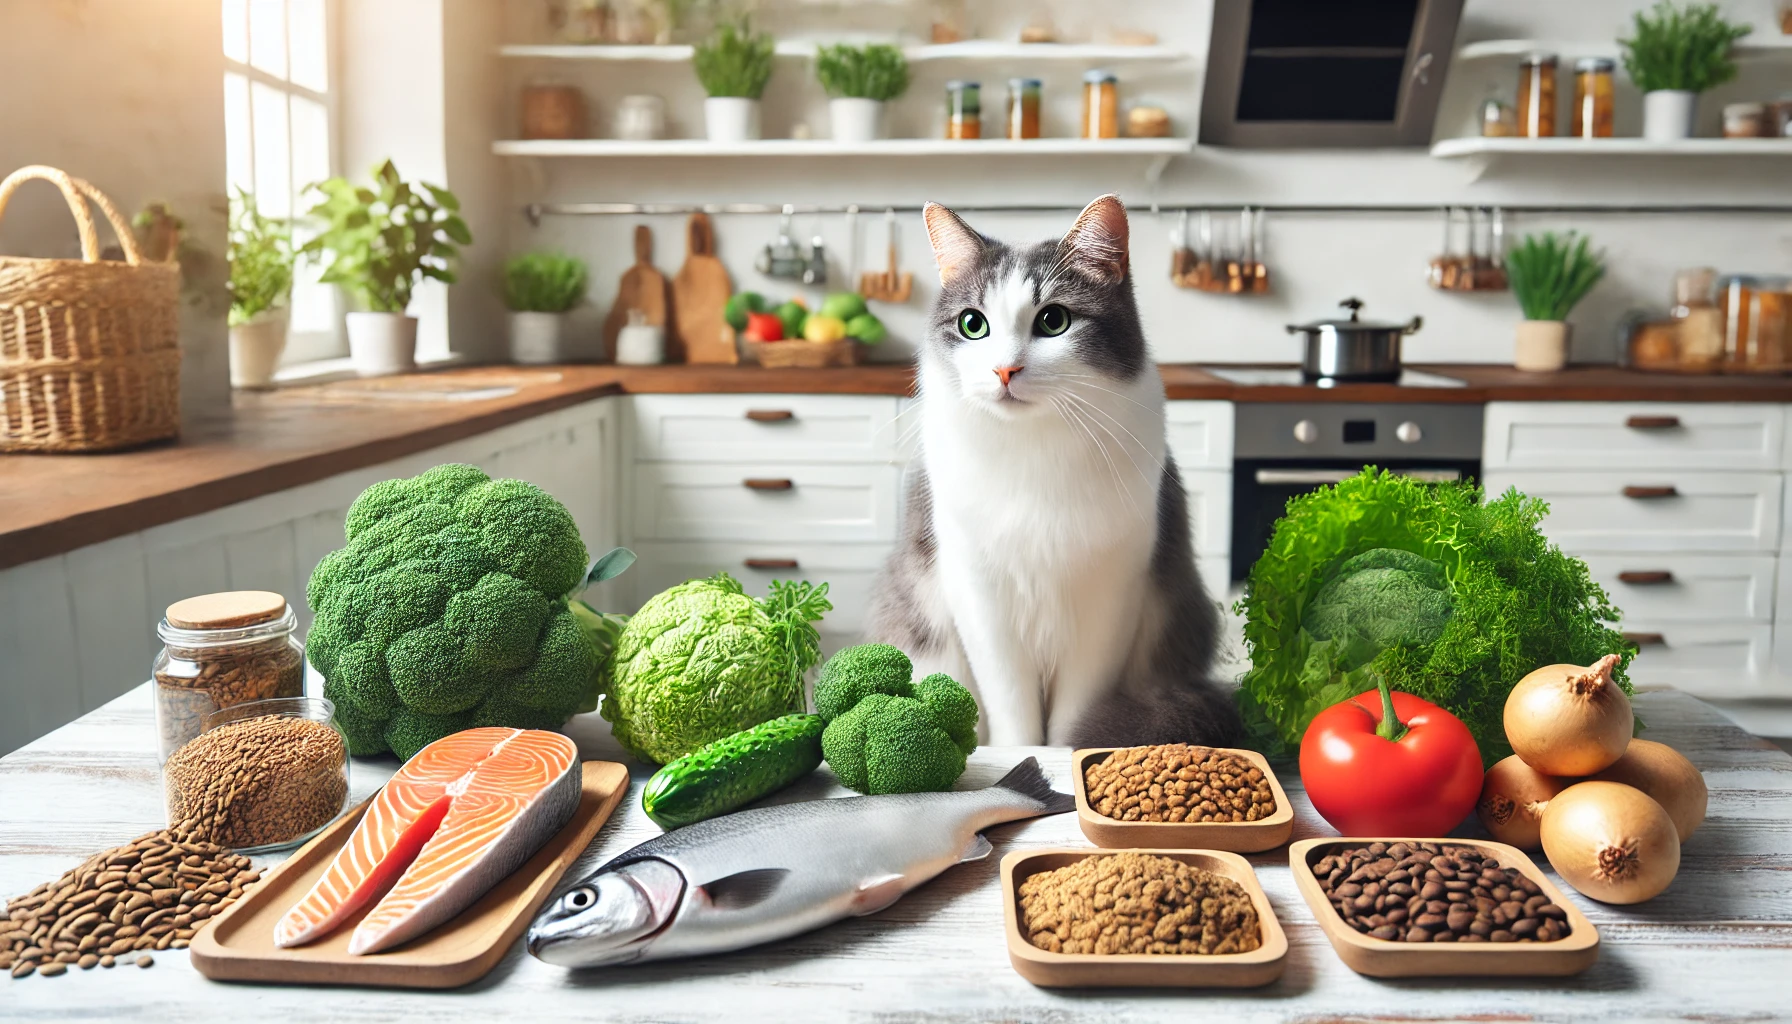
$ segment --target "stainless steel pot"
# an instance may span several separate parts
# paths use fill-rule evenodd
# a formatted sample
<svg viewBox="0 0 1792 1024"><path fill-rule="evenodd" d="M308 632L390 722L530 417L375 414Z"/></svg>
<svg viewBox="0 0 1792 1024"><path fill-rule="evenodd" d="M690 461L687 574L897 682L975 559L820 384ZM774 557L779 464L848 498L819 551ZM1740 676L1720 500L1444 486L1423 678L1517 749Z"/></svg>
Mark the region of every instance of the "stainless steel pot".
<svg viewBox="0 0 1792 1024"><path fill-rule="evenodd" d="M1350 311L1349 319L1324 320L1302 325L1287 325L1288 332L1306 334L1302 371L1307 378L1355 381L1390 381L1399 379L1401 369L1401 346L1403 337L1420 329L1423 320L1416 316L1407 324L1390 324L1361 321L1358 316L1363 304L1360 299L1350 298L1339 304Z"/></svg>

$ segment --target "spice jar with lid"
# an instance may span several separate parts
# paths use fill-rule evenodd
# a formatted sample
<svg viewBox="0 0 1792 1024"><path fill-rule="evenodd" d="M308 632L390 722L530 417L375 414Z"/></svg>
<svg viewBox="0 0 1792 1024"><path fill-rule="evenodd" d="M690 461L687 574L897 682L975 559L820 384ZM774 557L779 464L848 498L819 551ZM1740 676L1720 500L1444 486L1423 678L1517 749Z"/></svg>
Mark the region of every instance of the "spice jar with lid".
<svg viewBox="0 0 1792 1024"><path fill-rule="evenodd" d="M160 756L164 762L176 749L200 733L205 715L244 702L275 698L295 698L303 694L304 664L303 647L294 636L296 614L281 595L262 591L237 591L190 598L170 605L156 631L164 645L155 659L153 673Z"/></svg>
<svg viewBox="0 0 1792 1024"><path fill-rule="evenodd" d="M349 757L346 737L334 720L335 705L327 699L298 697L245 702L205 715L200 734L179 748L161 767L168 827L180 841L213 843L246 854L260 854L296 846L317 834L343 811L349 792Z"/></svg>
<svg viewBox="0 0 1792 1024"><path fill-rule="evenodd" d="M975 81L953 80L946 83L947 97L947 118L945 138L955 140L973 140L981 138L981 120L980 83Z"/></svg>
<svg viewBox="0 0 1792 1024"><path fill-rule="evenodd" d="M1489 97L1482 103L1480 123L1482 137L1512 137L1517 135L1517 120L1513 108L1498 97Z"/></svg>
<svg viewBox="0 0 1792 1024"><path fill-rule="evenodd" d="M1117 77L1113 73L1102 70L1091 70L1084 74L1084 94L1082 112L1082 137L1089 139L1111 139L1119 137L1119 98Z"/></svg>
<svg viewBox="0 0 1792 1024"><path fill-rule="evenodd" d="M1008 82L1007 116L1006 135L1007 139L1036 139L1040 137L1040 114L1042 91L1042 81L1035 78L1012 78Z"/></svg>
<svg viewBox="0 0 1792 1024"><path fill-rule="evenodd" d="M1571 117L1571 135L1578 138L1612 138L1614 123L1614 61L1608 58L1583 58L1575 63L1574 104Z"/></svg>
<svg viewBox="0 0 1792 1024"><path fill-rule="evenodd" d="M1518 135L1529 138L1552 137L1556 135L1556 98L1558 59L1554 54L1535 53L1527 56L1521 61L1517 95L1517 117Z"/></svg>
<svg viewBox="0 0 1792 1024"><path fill-rule="evenodd" d="M1725 138L1754 138L1769 134L1767 130L1767 106L1757 102L1740 102L1723 106L1723 133Z"/></svg>

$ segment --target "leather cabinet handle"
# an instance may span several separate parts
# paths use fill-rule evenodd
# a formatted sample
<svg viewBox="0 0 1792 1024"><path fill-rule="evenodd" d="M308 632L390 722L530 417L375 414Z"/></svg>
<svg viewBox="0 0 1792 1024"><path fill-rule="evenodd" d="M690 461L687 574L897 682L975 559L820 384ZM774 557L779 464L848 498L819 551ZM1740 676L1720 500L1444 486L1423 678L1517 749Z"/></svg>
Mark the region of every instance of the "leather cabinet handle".
<svg viewBox="0 0 1792 1024"><path fill-rule="evenodd" d="M1633 585L1656 585L1674 583L1674 577L1672 572L1664 570L1651 570L1649 571L1624 571L1619 573L1617 578L1621 582Z"/></svg>
<svg viewBox="0 0 1792 1024"><path fill-rule="evenodd" d="M798 560L791 558L746 558L743 563L746 568L754 570L795 570L799 568Z"/></svg>
<svg viewBox="0 0 1792 1024"><path fill-rule="evenodd" d="M789 410L767 410L753 409L745 412L745 418L753 422L764 423L784 422L795 419L794 413Z"/></svg>
<svg viewBox="0 0 1792 1024"><path fill-rule="evenodd" d="M1633 499L1652 499L1676 497L1679 493L1674 485L1652 486L1641 486L1633 485L1624 487L1622 491L1623 496Z"/></svg>
<svg viewBox="0 0 1792 1024"><path fill-rule="evenodd" d="M1681 426L1681 421L1679 417L1674 415L1633 415L1627 418L1625 425L1631 429L1647 430L1652 429L1673 429Z"/></svg>
<svg viewBox="0 0 1792 1024"><path fill-rule="evenodd" d="M749 478L743 481L744 486L750 489L760 491L787 491L794 488L794 483L791 479Z"/></svg>

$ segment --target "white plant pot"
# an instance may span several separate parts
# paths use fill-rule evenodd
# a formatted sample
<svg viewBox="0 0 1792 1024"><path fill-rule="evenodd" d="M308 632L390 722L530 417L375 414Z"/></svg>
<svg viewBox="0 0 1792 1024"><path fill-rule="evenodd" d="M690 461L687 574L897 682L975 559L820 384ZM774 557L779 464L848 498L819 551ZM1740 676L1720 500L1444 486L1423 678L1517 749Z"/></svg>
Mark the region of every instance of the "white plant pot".
<svg viewBox="0 0 1792 1024"><path fill-rule="evenodd" d="M565 347L565 340L568 334L566 314L525 311L514 311L510 313L509 348L511 360L519 364L550 364L570 362L570 356Z"/></svg>
<svg viewBox="0 0 1792 1024"><path fill-rule="evenodd" d="M1566 362L1570 325L1561 321L1542 321L1524 320L1517 325L1514 364L1518 370L1533 372L1551 372L1561 370Z"/></svg>
<svg viewBox="0 0 1792 1024"><path fill-rule="evenodd" d="M1693 138L1698 94L1690 91L1674 90L1660 90L1644 93L1644 119L1643 134L1645 139L1658 142L1667 142Z"/></svg>
<svg viewBox="0 0 1792 1024"><path fill-rule="evenodd" d="M229 360L231 385L239 389L262 390L272 388L275 370L286 345L288 328L288 311L284 308L259 313L245 324L229 328Z"/></svg>
<svg viewBox="0 0 1792 1024"><path fill-rule="evenodd" d="M705 119L708 141L720 143L732 143L756 140L761 137L760 112L760 102L755 99L740 97L708 97L705 101Z"/></svg>
<svg viewBox="0 0 1792 1024"><path fill-rule="evenodd" d="M347 313L347 329L352 365L360 377L384 376L412 371L416 366L415 357L418 319L402 313L366 312Z"/></svg>
<svg viewBox="0 0 1792 1024"><path fill-rule="evenodd" d="M662 363L665 357L665 330L662 326L643 323L629 323L619 330L616 344L615 363L619 365L656 365Z"/></svg>
<svg viewBox="0 0 1792 1024"><path fill-rule="evenodd" d="M882 101L860 98L837 98L829 100L829 109L833 140L843 143L859 143L870 142L881 138L884 107Z"/></svg>

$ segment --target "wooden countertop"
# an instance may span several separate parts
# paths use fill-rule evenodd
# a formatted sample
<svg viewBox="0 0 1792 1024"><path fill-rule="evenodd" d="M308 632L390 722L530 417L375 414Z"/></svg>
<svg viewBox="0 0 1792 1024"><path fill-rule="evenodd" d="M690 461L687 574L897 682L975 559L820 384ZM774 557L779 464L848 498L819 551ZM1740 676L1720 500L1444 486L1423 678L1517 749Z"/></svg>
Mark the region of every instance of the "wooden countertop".
<svg viewBox="0 0 1792 1024"><path fill-rule="evenodd" d="M851 918L790 940L714 957L568 972L526 954L519 939L485 980L448 992L211 983L195 972L185 951L159 951L150 970L124 966L51 978L4 979L7 1021L128 1020L329 1022L402 1020L478 1024L505 1018L572 1019L758 1022L908 1020L953 1024L992 1020L1151 1024L1207 1019L1249 1024L1289 1021L1571 1020L1602 1024L1663 1020L1735 1021L1784 1019L1785 969L1792 928L1792 758L1686 694L1639 694L1636 712L1650 723L1649 736L1679 749L1702 771L1710 791L1710 815L1684 846L1678 875L1664 894L1638 906L1606 906L1567 892L1600 932L1600 957L1587 972L1567 978L1373 980L1351 972L1331 949L1296 886L1285 847L1247 856L1289 941L1285 972L1277 983L1250 990L1040 989L1013 972L1004 945L999 863L1010 852L1057 847L1090 848L1071 813L990 828L991 856L954 866L877 914ZM23 893L98 852L163 824L152 702L147 684L0 759L0 894ZM660 831L640 811L638 792L650 769L633 766L635 788L566 878L573 880ZM960 788L986 787L1024 757L1035 756L1062 791L1070 785L1070 750L1062 747L981 747L972 754ZM565 729L585 758L619 757L607 722L593 714L576 716ZM1314 812L1295 771L1279 772L1295 814L1294 840L1336 835ZM397 768L394 758L357 758L349 777L354 801L369 796ZM825 767L771 799L789 801L847 795ZM258 869L284 858L255 857Z"/></svg>
<svg viewBox="0 0 1792 1024"><path fill-rule="evenodd" d="M230 409L187 421L180 441L126 452L91 455L0 455L0 568L10 567L437 446L605 395L632 393L773 393L909 395L913 370L904 364L821 370L769 370L757 367L648 367L466 368L378 381L337 383L262 393L236 392ZM1792 378L1666 376L1609 368L1577 368L1553 374L1527 374L1502 366L1425 366L1423 370L1465 380L1463 388L1403 388L1386 384L1355 384L1326 389L1309 386L1239 386L1190 364L1165 364L1161 370L1170 399L1301 402L1674 401L1792 402Z"/></svg>

